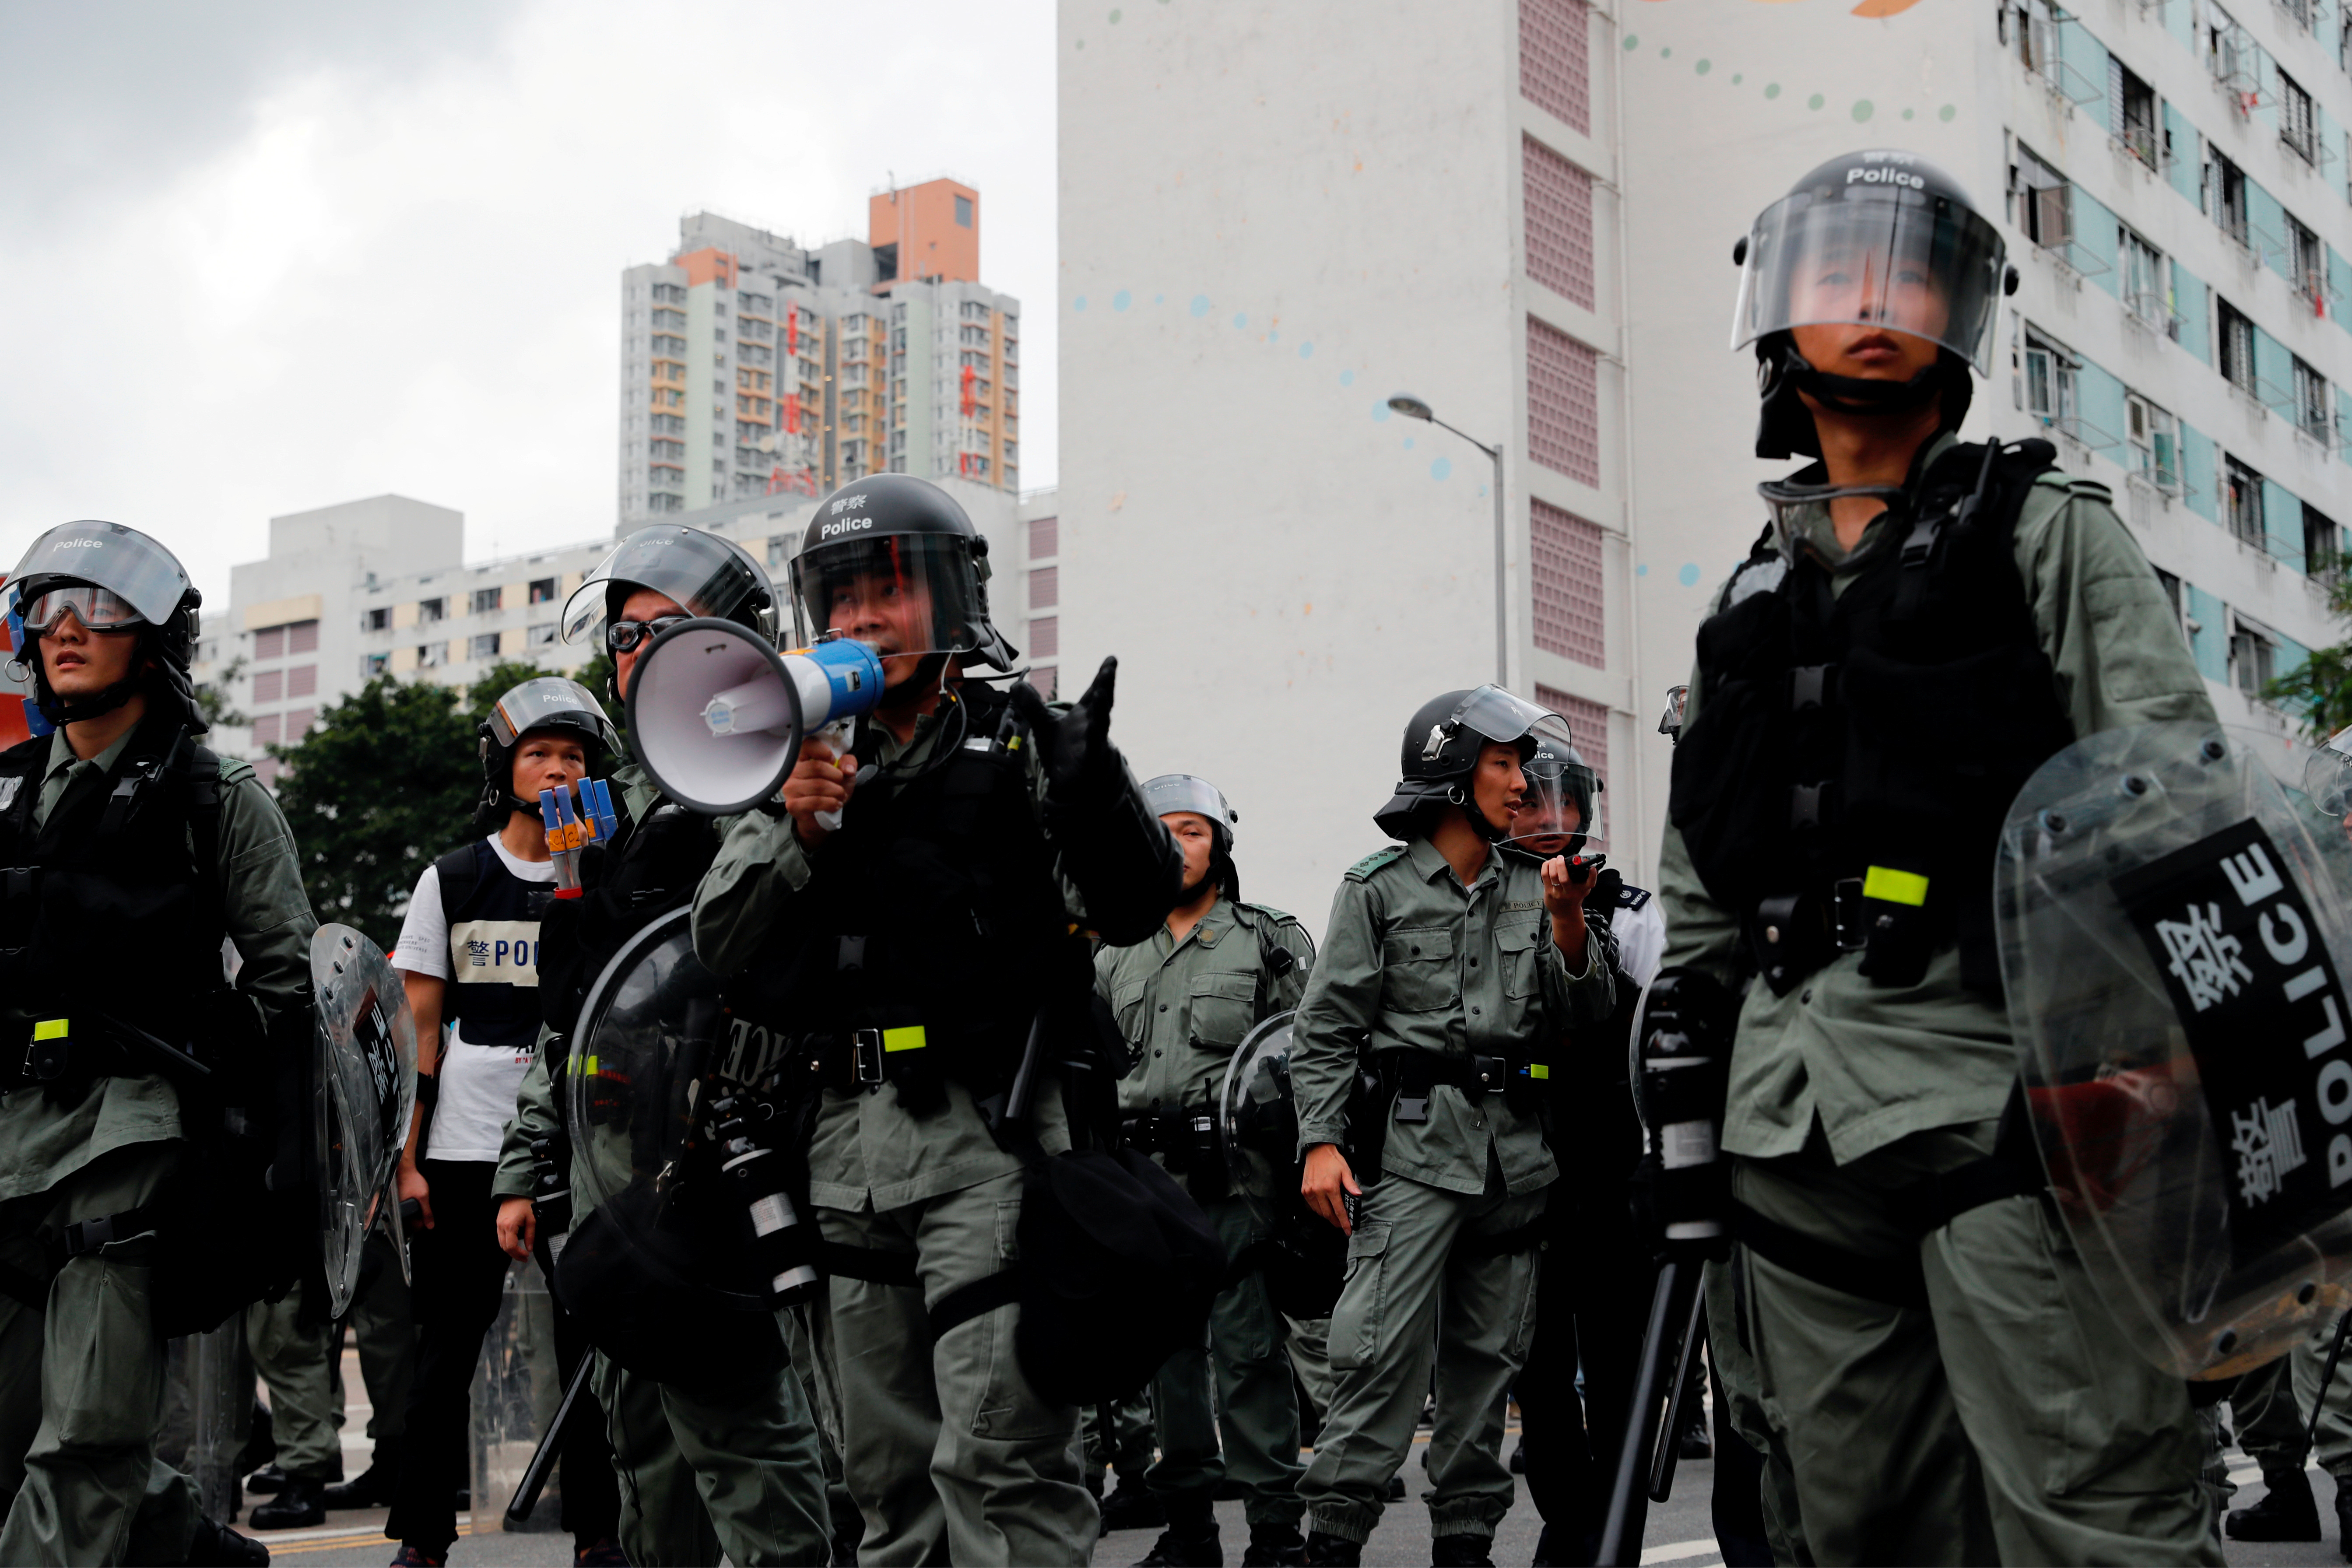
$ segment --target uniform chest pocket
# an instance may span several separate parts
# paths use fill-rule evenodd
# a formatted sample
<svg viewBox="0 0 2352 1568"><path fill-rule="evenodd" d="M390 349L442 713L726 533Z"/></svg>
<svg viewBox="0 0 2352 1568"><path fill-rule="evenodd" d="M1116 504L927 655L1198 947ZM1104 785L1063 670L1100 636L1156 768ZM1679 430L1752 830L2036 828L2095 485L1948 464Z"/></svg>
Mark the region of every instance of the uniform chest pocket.
<svg viewBox="0 0 2352 1568"><path fill-rule="evenodd" d="M1148 984L1139 981L1113 988L1111 1005L1120 1032L1130 1048L1139 1048L1144 1042L1146 1028L1144 1006Z"/></svg>
<svg viewBox="0 0 2352 1568"><path fill-rule="evenodd" d="M1540 991L1538 930L1533 919L1519 919L1496 926L1494 936L1505 994L1517 998L1532 997Z"/></svg>
<svg viewBox="0 0 2352 1568"><path fill-rule="evenodd" d="M1192 983L1190 999L1190 1037L1195 1045L1229 1048L1237 1046L1254 1024L1258 984L1255 973L1236 972L1200 975Z"/></svg>
<svg viewBox="0 0 2352 1568"><path fill-rule="evenodd" d="M1400 930L1388 935L1383 942L1382 1005L1402 1012L1426 1012L1454 1006L1460 999L1454 933L1446 929Z"/></svg>

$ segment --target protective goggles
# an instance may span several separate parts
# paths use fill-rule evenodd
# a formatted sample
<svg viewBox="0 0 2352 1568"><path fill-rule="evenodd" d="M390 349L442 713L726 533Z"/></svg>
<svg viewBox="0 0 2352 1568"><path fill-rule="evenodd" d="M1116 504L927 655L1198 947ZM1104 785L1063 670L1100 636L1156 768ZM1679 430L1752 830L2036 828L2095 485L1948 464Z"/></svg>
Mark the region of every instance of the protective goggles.
<svg viewBox="0 0 2352 1568"><path fill-rule="evenodd" d="M88 631L102 633L129 633L149 623L128 602L109 589L89 584L78 584L53 588L37 595L24 608L23 624L26 632L39 637L54 631L68 610Z"/></svg>
<svg viewBox="0 0 2352 1568"><path fill-rule="evenodd" d="M607 649L615 654L631 652L672 626L692 617L685 616L658 616L646 622L619 621L607 622L604 630L604 639Z"/></svg>

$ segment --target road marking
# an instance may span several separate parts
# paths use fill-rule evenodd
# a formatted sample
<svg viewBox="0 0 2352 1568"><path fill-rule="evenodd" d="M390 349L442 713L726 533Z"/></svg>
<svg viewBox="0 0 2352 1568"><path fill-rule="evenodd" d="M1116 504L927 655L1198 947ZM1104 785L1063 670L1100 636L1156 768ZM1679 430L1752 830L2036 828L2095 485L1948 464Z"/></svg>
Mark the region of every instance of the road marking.
<svg viewBox="0 0 2352 1568"><path fill-rule="evenodd" d="M357 1549L373 1543L380 1546L387 1540L381 1528L362 1531L332 1530L322 1535L315 1531L300 1532L302 1539L297 1543L288 1543L287 1535L277 1532L264 1532L255 1538L270 1547L273 1556ZM461 1539L471 1534L471 1524L460 1522L457 1531Z"/></svg>
<svg viewBox="0 0 2352 1568"><path fill-rule="evenodd" d="M1648 1547L1642 1552L1640 1562L1643 1564L1677 1562L1702 1556L1717 1556L1719 1552L1718 1543L1712 1538Z"/></svg>

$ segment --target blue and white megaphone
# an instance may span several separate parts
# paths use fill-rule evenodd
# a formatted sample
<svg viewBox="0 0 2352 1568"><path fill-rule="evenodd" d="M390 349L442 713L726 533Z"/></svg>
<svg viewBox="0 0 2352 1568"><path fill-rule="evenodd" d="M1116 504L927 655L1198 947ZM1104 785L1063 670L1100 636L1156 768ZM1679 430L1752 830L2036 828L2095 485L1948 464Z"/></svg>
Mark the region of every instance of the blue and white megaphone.
<svg viewBox="0 0 2352 1568"><path fill-rule="evenodd" d="M668 797L698 813L731 816L774 795L798 758L803 738L824 733L840 751L851 721L874 709L883 694L883 668L878 656L864 643L832 637L807 648L779 652L756 632L730 621L695 617L661 632L635 664L625 700L630 738L637 758Z"/></svg>

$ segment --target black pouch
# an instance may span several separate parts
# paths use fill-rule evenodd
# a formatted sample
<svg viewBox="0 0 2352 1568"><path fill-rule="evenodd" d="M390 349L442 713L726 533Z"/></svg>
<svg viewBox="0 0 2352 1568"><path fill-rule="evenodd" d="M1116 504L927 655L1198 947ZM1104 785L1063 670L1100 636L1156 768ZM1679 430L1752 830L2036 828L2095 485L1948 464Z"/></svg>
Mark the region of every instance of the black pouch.
<svg viewBox="0 0 2352 1568"><path fill-rule="evenodd" d="M1134 1150L1096 1148L1040 1159L1027 1168L1018 1231L1020 1309L1014 1342L1023 1370L1042 1396L1057 1405L1088 1405L1124 1398L1142 1387L1178 1348L1201 1342L1207 1315L1228 1267L1223 1245L1196 1203L1147 1156Z"/></svg>
<svg viewBox="0 0 2352 1568"><path fill-rule="evenodd" d="M598 1351L628 1372L698 1394L715 1394L757 1386L784 1365L784 1346L772 1313L681 1281L693 1279L706 1249L664 1229L655 1216L659 1199L650 1185L641 1184L624 1192L575 1223L558 1259L553 1286L558 1298Z"/></svg>

